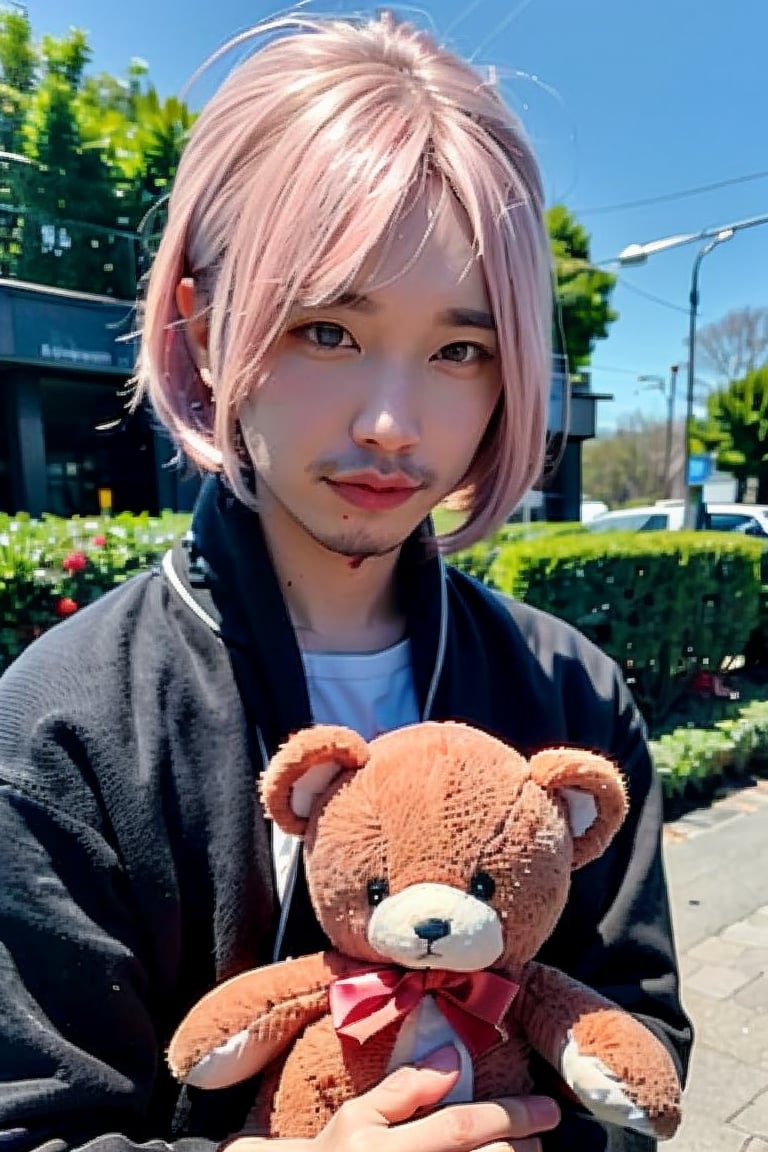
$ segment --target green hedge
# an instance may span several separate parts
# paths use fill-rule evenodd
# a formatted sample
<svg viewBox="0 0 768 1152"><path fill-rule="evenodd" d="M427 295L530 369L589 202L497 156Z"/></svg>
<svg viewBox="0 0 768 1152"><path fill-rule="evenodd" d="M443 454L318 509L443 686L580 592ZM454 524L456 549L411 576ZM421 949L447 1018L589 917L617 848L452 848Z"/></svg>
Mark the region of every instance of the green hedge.
<svg viewBox="0 0 768 1152"><path fill-rule="evenodd" d="M735 715L719 721L711 729L679 728L650 743L653 759L661 779L668 815L673 815L688 803L696 803L708 798L725 782L737 782L758 771L763 773L768 765L768 700L753 700L738 708Z"/></svg>
<svg viewBox="0 0 768 1152"><path fill-rule="evenodd" d="M69 520L47 517L36 523L23 514L12 517L0 513L0 673L34 639L58 621L72 614L130 576L155 564L172 541L186 530L190 517L167 512L158 517L125 514L112 518L76 518Z"/></svg>
<svg viewBox="0 0 768 1152"><path fill-rule="evenodd" d="M505 525L495 535L472 546L451 557L451 562L482 581L494 585L489 571L502 553L511 546L517 546L530 541L557 540L563 537L586 539L586 527L579 522L535 522L527 523L513 523ZM439 521L436 526L440 531Z"/></svg>
<svg viewBox="0 0 768 1152"><path fill-rule="evenodd" d="M718 670L727 657L741 655L760 620L762 543L728 533L677 532L593 534L573 531L561 535L545 534L508 543L502 537L456 556L457 564L498 589L571 622L618 662L649 724L665 714L680 693L690 673L700 668Z"/></svg>

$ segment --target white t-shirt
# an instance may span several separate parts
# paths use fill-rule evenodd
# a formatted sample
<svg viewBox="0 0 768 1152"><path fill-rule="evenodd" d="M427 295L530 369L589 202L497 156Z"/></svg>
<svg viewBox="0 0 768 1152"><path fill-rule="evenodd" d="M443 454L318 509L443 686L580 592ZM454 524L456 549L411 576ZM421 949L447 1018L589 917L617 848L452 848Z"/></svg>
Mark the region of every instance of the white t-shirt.
<svg viewBox="0 0 768 1152"><path fill-rule="evenodd" d="M368 741L387 731L419 721L419 709L412 675L410 642L406 639L382 651L371 653L340 654L304 653L303 659L314 723L339 723L353 729Z"/></svg>

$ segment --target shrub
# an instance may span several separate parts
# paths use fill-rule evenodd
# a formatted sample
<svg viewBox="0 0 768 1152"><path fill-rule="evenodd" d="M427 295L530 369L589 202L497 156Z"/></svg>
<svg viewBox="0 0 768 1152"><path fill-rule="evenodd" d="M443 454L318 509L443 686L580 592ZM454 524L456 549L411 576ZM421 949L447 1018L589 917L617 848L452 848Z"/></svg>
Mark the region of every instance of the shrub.
<svg viewBox="0 0 768 1152"><path fill-rule="evenodd" d="M458 559L460 564L500 590L571 622L618 662L649 724L663 716L683 689L688 674L700 668L720 669L726 657L741 654L759 619L762 547L759 541L724 533L624 533L594 534L573 531L505 542L504 535Z"/></svg>
<svg viewBox="0 0 768 1152"><path fill-rule="evenodd" d="M752 667L759 666L764 667L768 665L768 547L763 552L761 563L761 591L759 620L746 645L744 653L747 665Z"/></svg>
<svg viewBox="0 0 768 1152"><path fill-rule="evenodd" d="M77 518L66 520L48 516L41 521L33 521L23 514L12 517L0 513L0 673L34 639L59 620L72 614L130 576L156 563L173 540L184 533L189 523L189 516L164 513L159 517L121 515L114 518Z"/></svg>
<svg viewBox="0 0 768 1152"><path fill-rule="evenodd" d="M533 521L508 523L493 536L474 545L451 557L451 561L455 566L486 583L493 584L490 570L502 552L509 547L531 540L548 540L564 536L577 536L584 538L582 534L586 532L585 526L578 522L555 522Z"/></svg>
<svg viewBox="0 0 768 1152"><path fill-rule="evenodd" d="M661 780L668 813L674 814L683 800L695 802L707 797L726 779L742 779L754 768L764 766L768 758L768 701L753 700L739 708L734 717L720 721L712 729L679 728L650 743L651 752Z"/></svg>

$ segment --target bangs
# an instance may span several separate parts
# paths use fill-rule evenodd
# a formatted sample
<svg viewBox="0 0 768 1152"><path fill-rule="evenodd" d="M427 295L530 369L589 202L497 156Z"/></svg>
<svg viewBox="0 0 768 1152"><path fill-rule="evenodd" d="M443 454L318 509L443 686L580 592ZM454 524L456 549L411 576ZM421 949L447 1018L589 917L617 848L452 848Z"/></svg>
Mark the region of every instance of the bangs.
<svg viewBox="0 0 768 1152"><path fill-rule="evenodd" d="M387 104L383 113L378 96L365 91L346 106L336 93L321 102L325 115L319 124L316 108L307 109L301 116L256 185L242 201L237 225L221 264L217 287L230 315L230 340L243 325L254 350L275 341L295 307L314 307L336 297L353 286L374 249L386 246L391 227L407 210L424 186L428 169L429 121L424 114L405 119L401 109ZM262 317L253 324L256 300ZM266 314L272 318L267 328L262 324Z"/></svg>

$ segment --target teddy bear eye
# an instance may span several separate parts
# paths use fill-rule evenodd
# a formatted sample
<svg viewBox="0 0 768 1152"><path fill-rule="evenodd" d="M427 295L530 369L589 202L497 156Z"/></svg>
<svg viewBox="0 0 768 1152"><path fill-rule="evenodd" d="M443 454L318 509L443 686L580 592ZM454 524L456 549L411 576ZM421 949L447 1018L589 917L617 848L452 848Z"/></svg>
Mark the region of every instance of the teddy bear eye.
<svg viewBox="0 0 768 1152"><path fill-rule="evenodd" d="M479 871L472 876L469 886L469 893L473 896L484 901L488 901L493 897L495 890L495 881L487 872Z"/></svg>
<svg viewBox="0 0 768 1152"><path fill-rule="evenodd" d="M381 903L389 894L389 887L386 879L375 879L368 882L367 887L367 892L368 902L371 907L375 907Z"/></svg>

